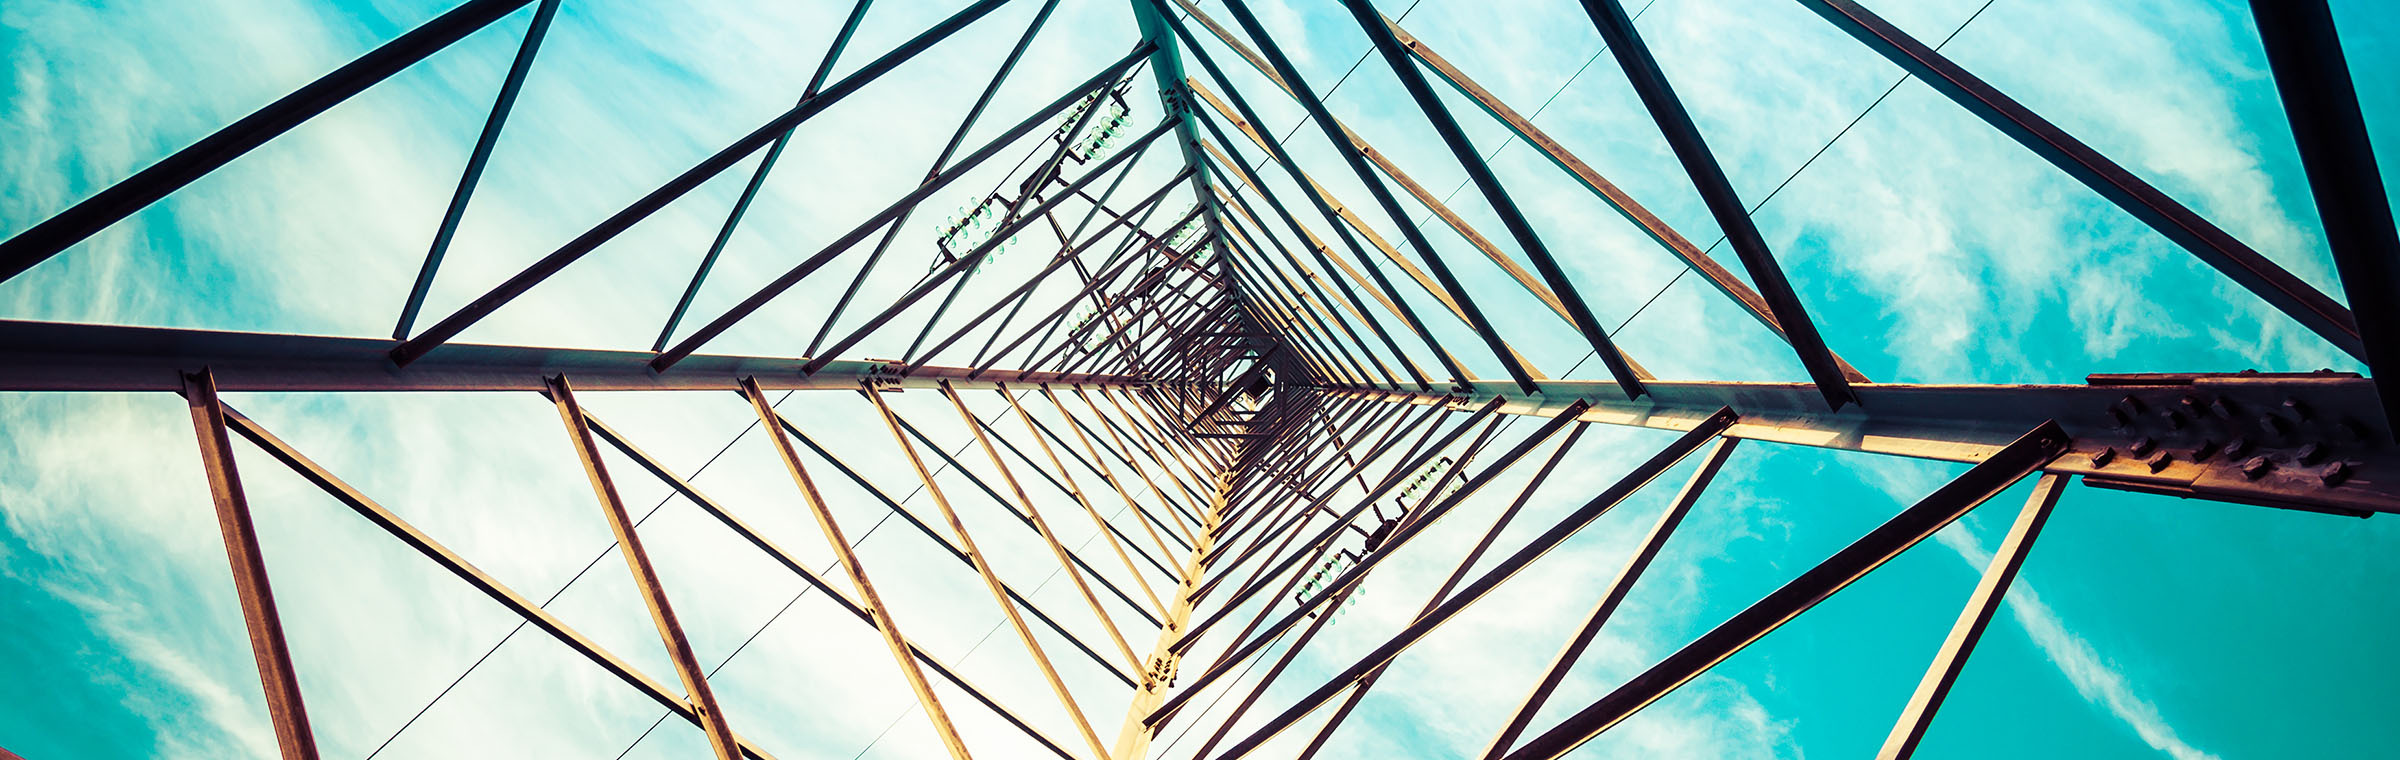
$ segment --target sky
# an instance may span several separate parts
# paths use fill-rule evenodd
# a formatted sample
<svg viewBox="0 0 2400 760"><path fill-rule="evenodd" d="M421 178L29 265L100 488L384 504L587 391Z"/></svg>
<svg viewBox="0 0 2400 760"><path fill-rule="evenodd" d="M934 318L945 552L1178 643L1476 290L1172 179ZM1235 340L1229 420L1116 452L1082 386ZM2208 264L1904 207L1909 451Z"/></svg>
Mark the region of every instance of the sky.
<svg viewBox="0 0 2400 760"><path fill-rule="evenodd" d="M1879 383L2077 383L2093 372L2361 369L2146 227L1795 4L1781 0L1643 0L1628 8L1753 215L1831 347ZM2400 524L2074 487L2069 489L1921 749L1924 757L2369 757L2400 741L2388 584L2400 578ZM28 758L273 757L273 742L181 399L165 394L0 394L0 674L27 687L0 701L0 746ZM383 337L403 300L531 12L523 9L0 287L0 318ZM437 318L788 107L808 80L850 4L567 0L542 50L418 324ZM2340 293L2246 5L2226 1L1884 0L1875 10L2170 194L2322 290ZM0 7L0 234L13 234L441 12L438 0L101 2L25 0ZM234 394L226 400L501 580L550 608L655 679L673 679L551 406L532 394ZM1849 757L1878 746L2025 496L2023 484L1590 744L1577 757ZM366 757L516 624L514 618L243 443L238 454L318 738L329 757ZM713 682L735 728L783 757L936 757L942 752L871 631L796 578L619 457L609 461L637 514L663 504L642 531L704 663L740 652ZM1534 725L1556 722L1961 472L1962 466L1745 442ZM1037 7L1017 0L830 108L800 129L692 309L711 317L911 188ZM1327 756L1447 757L1479 750L1694 466L1686 461L1403 656L1333 740ZM1443 98L1626 351L1664 379L1804 380L1789 349L1569 177L1447 89ZM1576 4L1403 0L1376 5L1704 248L1717 228ZM681 720L639 739L657 707L532 630L517 634L376 757L691 757L706 744ZM748 158L466 332L463 340L645 350L757 161ZM873 495L806 455L903 630L1059 738L1073 731L974 575L887 513ZM585 405L815 568L833 557L743 403L725 394L593 393ZM1257 14L1338 118L1439 196L1466 177L1379 56L1344 11L1333 3L1259 4ZM1522 463L1392 558L1238 726L1254 726L1403 626L1533 471ZM1038 542L966 477L997 478L943 398L913 391L888 401L963 463L938 481L999 573L1087 641L1104 635ZM1126 2L1064 0L966 142L974 147L1131 49L1139 35ZM1438 221L1424 235L1531 363L1555 377L1604 378L1581 339ZM1396 244L1397 228L1295 103L1212 38L1202 45L1266 123L1327 192ZM869 405L845 393L794 397L780 409L918 516L939 517ZM1497 542L1518 546L1673 437L1595 425ZM2333 3L2373 140L2400 146L2400 14L2370 0ZM711 352L799 356L856 268L854 252L707 346ZM876 304L911 285L943 214L1003 180L1015 147L935 195L859 298ZM956 9L957 4L884 0L831 70L837 81ZM1105 739L1123 715L1123 686L1047 632L1044 644ZM1114 583L1133 585L1072 500L1031 482L1036 506ZM941 698L981 756L1022 757L1032 746L946 685ZM1402 297L1478 377L1505 377L1493 355L1421 290ZM970 283L961 303L981 306L1038 266L1041 230ZM1123 198L1158 188L1183 167L1166 144L1132 158ZM1466 186L1449 204L1514 258L1523 256L1477 190ZM1256 174L1320 236L1333 239L1291 178L1265 165ZM1146 129L1161 113L1147 71L1131 87L1132 125ZM845 356L898 356L914 329L876 332ZM1162 733L1158 757L1187 758L1208 736ZM1108 613L1145 652L1153 631L1112 600ZM1162 201L1154 232L1194 202L1181 188ZM1039 394L1020 399L1046 425L1064 422ZM995 393L966 398L987 419L1008 411ZM1525 422L1496 434L1497 452L1533 431ZM1069 462L1084 490L1103 490L1098 472ZM1400 335L1403 353L1434 369L1424 345ZM1260 149L1219 145L1258 166Z"/></svg>

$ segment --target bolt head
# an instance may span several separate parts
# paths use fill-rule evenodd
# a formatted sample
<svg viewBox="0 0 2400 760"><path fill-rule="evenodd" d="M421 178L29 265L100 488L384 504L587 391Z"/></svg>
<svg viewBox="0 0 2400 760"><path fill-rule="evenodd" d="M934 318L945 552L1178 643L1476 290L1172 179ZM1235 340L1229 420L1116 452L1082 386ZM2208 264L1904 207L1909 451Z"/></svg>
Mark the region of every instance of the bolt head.
<svg viewBox="0 0 2400 760"><path fill-rule="evenodd" d="M2352 471L2347 462L2341 461L2335 461L2326 466L2317 473L2321 483L2328 488L2339 486L2351 477Z"/></svg>
<svg viewBox="0 0 2400 760"><path fill-rule="evenodd" d="M2322 445L2312 442L2303 446L2299 449L2297 457L2299 462L2306 465L2314 465L2323 461L2327 453Z"/></svg>
<svg viewBox="0 0 2400 760"><path fill-rule="evenodd" d="M2241 471L2245 478L2252 480L2260 479L2272 470L2273 464L2263 456L2258 456L2245 461L2241 466Z"/></svg>
<svg viewBox="0 0 2400 760"><path fill-rule="evenodd" d="M2304 421L2308 420L2311 415L2310 407L2304 402L2295 397L2287 397L2283 402L2283 406L2292 413L2295 418Z"/></svg>

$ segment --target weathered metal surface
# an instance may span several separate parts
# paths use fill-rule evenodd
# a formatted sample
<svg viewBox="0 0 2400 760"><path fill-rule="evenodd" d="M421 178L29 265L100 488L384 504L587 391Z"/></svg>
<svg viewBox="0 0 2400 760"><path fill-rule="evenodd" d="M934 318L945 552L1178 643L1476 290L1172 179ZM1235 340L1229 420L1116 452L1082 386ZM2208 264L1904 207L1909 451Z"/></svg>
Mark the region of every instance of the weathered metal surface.
<svg viewBox="0 0 2400 760"><path fill-rule="evenodd" d="M127 326L0 320L0 391L178 391L181 368L209 366L223 391L542 391L544 375L567 374L584 390L737 390L739 378L754 377L764 389L853 389L866 379L889 387L930 389L949 379L962 389L993 389L1002 380L1116 386L1145 382L1131 376L1001 372L981 380L969 379L967 369L933 366L902 376L892 362L836 361L812 375L800 372L804 360L783 357L695 355L666 375L649 370L649 352L471 344L455 344L405 368L394 367L384 354L388 340Z"/></svg>
<svg viewBox="0 0 2400 760"><path fill-rule="evenodd" d="M1717 407L1732 407L1744 417L1727 435L1755 440L1958 462L1980 462L2034 423L2055 419L2073 438L2073 453L2050 464L2046 471L2084 475L2089 485L2256 505L2351 514L2400 511L2400 450L2391 445L2371 381L2339 373L2112 376L2105 385L1955 385L1865 384L1856 386L1863 407L1828 413L1810 385L1788 383L1658 382L1641 402L1628 402L1607 383L1553 381L1538 396L1514 396L1512 388L1485 385L1448 398L1418 396L1410 402L1473 405L1501 397L1506 413L1544 415L1577 400L1591 404L1583 420L1682 431Z"/></svg>

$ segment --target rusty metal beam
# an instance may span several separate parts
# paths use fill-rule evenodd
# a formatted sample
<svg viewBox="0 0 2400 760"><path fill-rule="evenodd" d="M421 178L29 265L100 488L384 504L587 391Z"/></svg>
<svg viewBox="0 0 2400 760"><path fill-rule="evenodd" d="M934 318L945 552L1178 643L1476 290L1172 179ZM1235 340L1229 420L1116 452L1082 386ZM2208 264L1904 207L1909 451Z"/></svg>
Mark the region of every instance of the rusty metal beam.
<svg viewBox="0 0 2400 760"><path fill-rule="evenodd" d="M644 674L526 597L520 594L393 513L236 410L225 406L223 412L232 430L244 436L299 475L403 543L615 677L697 726L701 725L701 716L693 704L670 688ZM743 739L743 754L755 760L775 760Z"/></svg>
<svg viewBox="0 0 2400 760"><path fill-rule="evenodd" d="M264 558L227 433L227 411L217 397L218 390L208 368L179 374L197 438L202 465L209 482L216 519L227 553L232 577L280 754L286 760L315 760L319 755L273 593Z"/></svg>
<svg viewBox="0 0 2400 760"><path fill-rule="evenodd" d="M2400 426L2400 230L2396 230L2389 194L2377 165L2351 74L2331 12L2323 0L2254 0L2250 4L2336 266L2363 349L2363 359L2373 371L2388 422Z"/></svg>
<svg viewBox="0 0 2400 760"><path fill-rule="evenodd" d="M2039 479L2024 508L1985 569L1977 586L1878 755L1878 760L1902 760L1911 757L1934 717L2027 556L2067 482L2068 475L2046 474Z"/></svg>
<svg viewBox="0 0 2400 760"><path fill-rule="evenodd" d="M880 393L869 390L863 393L885 423L891 436L917 474L924 490L939 510L995 602L1040 671L1079 733L1098 757L1108 753L1032 630L1026 623L1006 588L998 578L940 488L933 475L902 430L896 415L882 399ZM962 746L953 746L953 754L962 758L967 754ZM753 395L759 400L763 408L763 395ZM969 414L969 424L975 421Z"/></svg>
<svg viewBox="0 0 2400 760"><path fill-rule="evenodd" d="M614 534L619 552L626 563L658 633L700 717L702 729L719 760L737 760L742 752L672 607L638 533L599 454L588 422L574 397L569 381L563 375L546 377L547 393L557 408L575 450L590 481L598 503Z"/></svg>
<svg viewBox="0 0 2400 760"><path fill-rule="evenodd" d="M1751 277L1829 408L1835 410L1858 402L1857 394L1827 347L1724 172L1618 0L1583 0L1583 5L1695 187Z"/></svg>
<svg viewBox="0 0 2400 760"><path fill-rule="evenodd" d="M773 409L761 388L751 378L741 380L743 393L759 417L768 438L787 467L826 539L859 593L861 603L872 613L876 627L897 662L904 677L950 755L956 760L966 760L970 757L965 745L920 669L887 606L876 591L833 515L783 428L781 418Z"/></svg>
<svg viewBox="0 0 2400 760"><path fill-rule="evenodd" d="M2067 451L2067 434L2054 424L2043 423L1846 547L1548 731L1533 738L1505 757L1513 760L1560 757L1708 670L1931 535Z"/></svg>
<svg viewBox="0 0 2400 760"><path fill-rule="evenodd" d="M1796 0L1802 5L1958 104L2287 315L2340 350L2363 361L2368 359L2351 311L2113 161L1888 22L1851 0Z"/></svg>
<svg viewBox="0 0 2400 760"><path fill-rule="evenodd" d="M1478 404L1499 398L1506 413L1546 415L1575 400L1590 404L1583 420L1681 431L1720 407L1732 407L1744 417L1727 435L1763 441L1966 463L1981 462L2031 426L2053 419L2072 436L2073 454L2050 464L2047 471L2083 475L2088 485L2230 502L2345 514L2400 513L2400 455L2382 424L2373 382L2345 374L2256 375L2237 373L2095 377L2093 385L1947 385L1877 384L1857 386L1863 408L1829 414L1808 383L1655 382L1642 403L1628 403L1612 384L1555 380L1534 396L1518 395L1511 386L1485 384L1450 398L1414 396L1410 403Z"/></svg>
<svg viewBox="0 0 2400 760"><path fill-rule="evenodd" d="M836 361L812 375L801 373L802 360L782 357L706 355L689 356L672 374L650 372L648 352L453 343L406 368L394 368L383 354L387 340L132 326L0 320L0 391L179 391L180 368L207 366L225 391L542 391L544 375L571 374L582 390L738 390L738 378L755 377L763 389L855 389L863 379L904 388L933 388L946 379L961 389L995 389L996 381L971 379L972 369L936 366L919 368L903 378L896 365L878 361ZM1026 381L1118 386L1148 382L1133 376L1031 373Z"/></svg>

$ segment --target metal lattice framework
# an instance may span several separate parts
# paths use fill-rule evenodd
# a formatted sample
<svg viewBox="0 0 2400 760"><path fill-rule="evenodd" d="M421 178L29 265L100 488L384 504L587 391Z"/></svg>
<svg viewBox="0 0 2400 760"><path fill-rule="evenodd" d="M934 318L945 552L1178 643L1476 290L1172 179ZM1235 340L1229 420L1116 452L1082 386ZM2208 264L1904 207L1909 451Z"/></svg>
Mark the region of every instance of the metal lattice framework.
<svg viewBox="0 0 2400 760"><path fill-rule="evenodd" d="M1488 757L1554 757L1598 736L2024 478L2039 480L1884 745L1883 757L1910 756L2067 483L2351 516L2400 511L2400 452L2392 445L2400 366L2400 247L2331 18L2322 1L2252 4L2347 295L2348 309L1963 68L1850 0L1796 0L2368 367L2374 374L2097 374L2081 385L1923 385L1873 383L1830 349L1618 0L1582 3L1734 251L1741 278L1364 0L1343 3L1504 227L1530 271L1334 117L1243 0L1226 0L1230 27L1187 0L1133 0L1139 40L1115 61L975 146L966 141L1000 88L1059 3L1045 0L917 186L705 322L686 312L797 127L1006 3L979 0L836 81L828 76L870 5L859 0L798 103L449 314L419 326L420 310L560 0L471 0L0 244L0 281L16 276L404 69L531 4L533 17L390 340L20 321L0 322L0 391L174 391L187 399L278 741L285 758L318 756L235 460L237 435L406 545L705 733L719 758L771 756L728 723L644 548L602 452L632 461L877 632L950 754L971 754L949 711L987 710L1061 758L1136 758L1171 721L1207 721L1198 757L1239 758L1332 704L1300 756L1313 756L1401 653L1681 462L1698 465L1484 753ZM534 391L554 405L677 673L671 682L640 671L221 400L224 391ZM1532 720L1742 440L1966 463L1964 474L1554 726ZM1790 345L1808 383L1657 379L1620 349L1435 90L1453 87ZM649 351L455 343L464 331L680 197L764 154ZM1071 737L1040 729L900 630L817 483L838 476L873 494L977 577L1073 722ZM741 394L839 560L839 578L820 574L577 403L579 392L710 389ZM1370 572L1469 501L1493 508L1493 524L1399 633L1256 727L1240 722ZM1582 338L1611 380L1546 377L1510 344L1452 267L1468 255L1430 242L1392 188L1413 198ZM1495 541L1592 423L1671 430L1675 440L1519 547ZM952 225L928 274L887 304L850 300L887 254L924 201L995 156L1031 144L1035 152L971 220ZM917 477L939 520L906 506L770 401L769 391L847 391L864 397ZM1079 633L997 574L959 516L987 500L1038 535L1100 626ZM1246 65L1298 103L1403 240L1396 247L1313 179L1262 122L1226 67ZM859 268L799 357L704 354L710 343L837 259ZM934 393L958 415L996 479L967 474L977 493L945 495L934 468L968 469L884 398ZM1051 228L1061 245L1013 289L978 305L964 286L1021 229ZM1147 67L1168 118L1118 134L1124 96ZM865 339L920 323L900 360L848 357ZM1090 519L1109 551L1079 554L1059 537L1060 526ZM1143 159L1181 163L1157 188L1119 187ZM1426 320L1463 322L1484 345L1442 345ZM1062 667L1106 673L1112 693L1071 690ZM1456 353L1490 352L1508 378L1474 378ZM1298 635L1253 685L1236 678L1290 632ZM1243 695L1225 716L1192 705L1216 685ZM1539 426L1502 452L1498 424L1518 416ZM1483 492L1512 467L1534 471L1517 494ZM1084 706L1127 704L1121 726L1092 725ZM1303 198L1273 191L1253 171L1280 174ZM1444 313L1419 314L1402 293L1428 295ZM1043 285L1072 291L1044 314ZM1033 493L1077 507L1043 515ZM1215 659L1183 663L1206 640ZM1237 54L1219 61L1203 38Z"/></svg>

